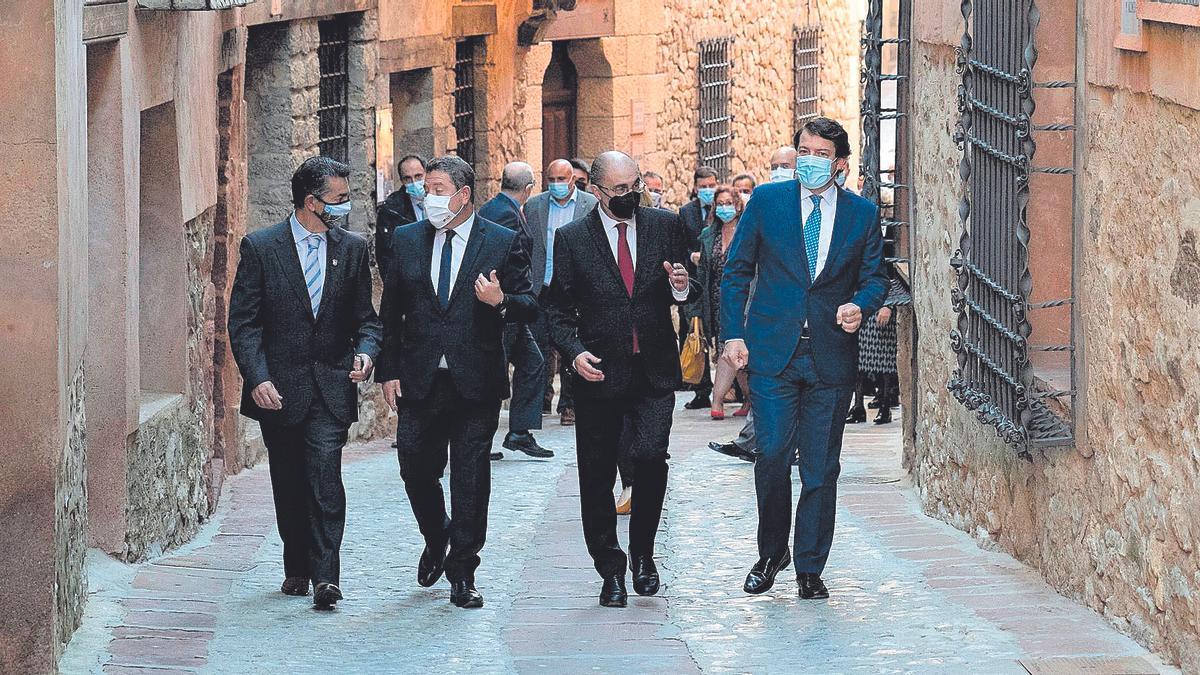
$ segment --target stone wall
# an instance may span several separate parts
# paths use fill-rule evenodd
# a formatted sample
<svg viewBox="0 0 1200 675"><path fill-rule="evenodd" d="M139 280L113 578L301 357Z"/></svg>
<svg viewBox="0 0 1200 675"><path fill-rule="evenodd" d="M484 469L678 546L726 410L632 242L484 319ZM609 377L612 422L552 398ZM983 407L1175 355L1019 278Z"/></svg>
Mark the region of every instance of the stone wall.
<svg viewBox="0 0 1200 675"><path fill-rule="evenodd" d="M945 391L954 363L947 337L952 326L950 254L958 239L956 209L961 190L955 166L961 154L951 142L957 77L951 47L919 42L914 44L915 216L913 243L917 363L915 439L907 453L926 511L1001 547L1041 570L1048 582L1063 593L1089 605L1144 644L1180 661L1185 671L1200 670L1200 570L1196 548L1200 532L1200 394L1191 383L1200 366L1194 315L1200 271L1195 245L1200 208L1200 175L1187 150L1200 144L1198 111L1123 90L1089 87L1086 101L1086 170L1081 176L1079 245L1079 423L1076 447L1036 452L1032 461L1021 460ZM1151 165L1170 170L1129 173L1128 167Z"/></svg>
<svg viewBox="0 0 1200 675"><path fill-rule="evenodd" d="M55 554L55 606L54 643L57 650L79 625L86 596L87 582L84 566L87 543L87 529L86 418L84 400L84 369L81 361L76 368L67 390L67 431L61 461L59 465L55 504L56 549Z"/></svg>
<svg viewBox="0 0 1200 675"><path fill-rule="evenodd" d="M667 179L667 203L677 207L688 200L697 159L698 97L698 42L708 38L733 36L731 112L734 116L731 176L747 171L763 181L769 178L769 156L778 146L791 144L793 133L792 26L820 23L823 27L820 82L821 113L843 122L851 136L851 145L857 153L859 134L859 19L863 9L829 1L817 3L805 12L800 4L752 0L740 3L713 3L700 0L672 0L666 3L666 28L658 37L659 72L664 73L663 106L657 137L656 170Z"/></svg>

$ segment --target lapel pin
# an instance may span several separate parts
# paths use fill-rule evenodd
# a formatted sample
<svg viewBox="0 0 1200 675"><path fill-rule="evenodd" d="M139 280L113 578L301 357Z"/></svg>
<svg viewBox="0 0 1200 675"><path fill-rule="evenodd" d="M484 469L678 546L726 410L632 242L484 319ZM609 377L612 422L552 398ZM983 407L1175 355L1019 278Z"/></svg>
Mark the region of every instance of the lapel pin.
<svg viewBox="0 0 1200 675"><path fill-rule="evenodd" d="M336 267L338 265L338 261L337 259L333 259L332 261L332 265Z"/></svg>

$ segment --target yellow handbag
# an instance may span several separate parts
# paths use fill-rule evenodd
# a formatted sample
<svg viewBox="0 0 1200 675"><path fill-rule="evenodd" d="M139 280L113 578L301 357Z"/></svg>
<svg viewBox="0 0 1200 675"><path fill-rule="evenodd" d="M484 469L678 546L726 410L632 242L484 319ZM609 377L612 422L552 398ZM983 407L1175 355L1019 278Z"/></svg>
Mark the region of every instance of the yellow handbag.
<svg viewBox="0 0 1200 675"><path fill-rule="evenodd" d="M680 354L680 363L683 382L690 384L698 384L702 379L706 364L708 347L703 335L700 317L693 317L690 331L686 339Z"/></svg>

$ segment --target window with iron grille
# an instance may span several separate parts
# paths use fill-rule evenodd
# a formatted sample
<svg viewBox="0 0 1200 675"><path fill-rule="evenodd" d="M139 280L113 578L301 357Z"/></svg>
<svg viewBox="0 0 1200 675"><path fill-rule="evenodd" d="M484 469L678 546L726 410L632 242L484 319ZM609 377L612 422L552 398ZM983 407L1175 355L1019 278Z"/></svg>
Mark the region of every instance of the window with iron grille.
<svg viewBox="0 0 1200 675"><path fill-rule="evenodd" d="M473 167L476 162L476 140L475 125L476 119L475 62L476 40L463 40L456 43L456 55L454 67L455 85L453 92L454 114L454 125L457 140L453 152Z"/></svg>
<svg viewBox="0 0 1200 675"><path fill-rule="evenodd" d="M1037 59L1034 37L1040 15L1034 0L968 0L962 4L966 27L958 53L958 68L962 75L958 95L959 120L954 137L964 152L958 169L965 188L959 211L962 237L950 263L957 276L951 299L958 319L950 338L958 363L948 387L954 396L1023 456L1030 457L1032 448L1073 443L1073 405L1063 406L1063 401L1074 397L1074 321L1068 315L1060 344L1050 344L1034 336L1039 311L1055 312L1074 304L1071 296L1034 301L1034 280L1030 265L1031 229L1028 206L1033 196L1040 200L1061 199L1054 185L1039 181L1039 175L1057 176L1073 183L1074 167L1038 167L1034 163L1038 132L1071 133L1075 124L1035 124L1035 91L1073 88L1071 81L1036 82L1033 76ZM1035 373L1035 360L1045 354L1066 356L1067 386L1053 386ZM1048 223L1038 222L1035 226L1047 230Z"/></svg>
<svg viewBox="0 0 1200 675"><path fill-rule="evenodd" d="M319 36L318 56L320 77L319 84L319 102L318 113L319 137L318 141L320 154L342 162L348 162L348 92L349 76L348 72L349 32L346 23L339 19L318 22Z"/></svg>
<svg viewBox="0 0 1200 675"><path fill-rule="evenodd" d="M733 38L723 37L699 42L699 109L698 152L700 164L710 166L718 172L719 180L723 182L728 180L730 171L732 120L730 112L731 84L731 60L730 55Z"/></svg>
<svg viewBox="0 0 1200 675"><path fill-rule="evenodd" d="M820 115L820 61L822 29L819 23L802 27L797 26L793 28L793 130L799 130L805 122Z"/></svg>

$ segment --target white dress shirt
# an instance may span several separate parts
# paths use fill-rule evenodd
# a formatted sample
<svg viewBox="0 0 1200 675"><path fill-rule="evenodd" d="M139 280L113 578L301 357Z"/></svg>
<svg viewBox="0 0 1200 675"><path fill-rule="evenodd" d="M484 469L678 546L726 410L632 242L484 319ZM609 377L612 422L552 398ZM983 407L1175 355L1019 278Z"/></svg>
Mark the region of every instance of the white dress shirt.
<svg viewBox="0 0 1200 675"><path fill-rule="evenodd" d="M464 222L453 229L454 236L451 240L451 270L445 271L440 269L441 257L447 238L447 233L452 230L444 229L436 232L433 243L430 273L434 291L436 295L441 274L447 272L450 276L450 298L452 298L455 286L467 245L474 224L475 216L473 212ZM443 354L439 363L439 369L448 369L448 364Z"/></svg>
<svg viewBox="0 0 1200 675"><path fill-rule="evenodd" d="M311 233L301 225L293 212L290 218L291 229L300 261L301 273L304 274L304 262L308 255L309 243L308 238L315 235L319 241L317 252L322 279L324 279L327 265L327 250L326 233Z"/></svg>
<svg viewBox="0 0 1200 675"><path fill-rule="evenodd" d="M821 225L818 249L818 255L815 268L816 272L815 276L819 277L826 264L832 237L836 215L837 191L837 184L831 184L826 190L821 193ZM815 206L811 198L815 193L807 188L801 186L801 227L807 222Z"/></svg>
<svg viewBox="0 0 1200 675"><path fill-rule="evenodd" d="M637 262L637 237L636 216L623 220L618 220L609 216L602 207L597 206L597 211L600 216L610 248L615 260L619 260L618 250L619 242L619 231L617 225L622 222L627 223L626 236L635 272ZM675 299L681 302L687 300L689 293L687 289L680 291L671 284L671 289ZM665 261L673 263L683 261Z"/></svg>
<svg viewBox="0 0 1200 675"><path fill-rule="evenodd" d="M544 275L544 286L549 286L552 280L553 272L553 255L555 235L557 229L569 223L575 219L574 215L577 201L578 188L573 188L570 193L565 204L560 204L550 195L548 202L546 245L546 267Z"/></svg>

